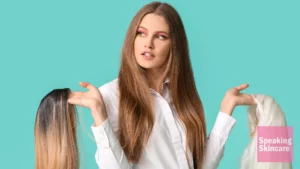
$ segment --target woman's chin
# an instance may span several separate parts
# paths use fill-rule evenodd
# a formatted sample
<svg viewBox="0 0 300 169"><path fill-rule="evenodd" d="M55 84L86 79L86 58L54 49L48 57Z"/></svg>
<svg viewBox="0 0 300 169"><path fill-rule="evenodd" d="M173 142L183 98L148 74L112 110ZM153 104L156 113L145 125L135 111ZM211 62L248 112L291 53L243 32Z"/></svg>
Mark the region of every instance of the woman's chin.
<svg viewBox="0 0 300 169"><path fill-rule="evenodd" d="M145 69L151 69L155 68L155 65L147 63L138 64L141 65L139 66Z"/></svg>

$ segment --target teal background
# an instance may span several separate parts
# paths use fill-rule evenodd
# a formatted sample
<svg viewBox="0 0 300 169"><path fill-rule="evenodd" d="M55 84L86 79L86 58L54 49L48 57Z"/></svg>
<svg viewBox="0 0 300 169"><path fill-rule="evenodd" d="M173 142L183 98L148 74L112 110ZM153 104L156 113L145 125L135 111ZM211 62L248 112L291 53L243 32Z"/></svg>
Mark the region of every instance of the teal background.
<svg viewBox="0 0 300 169"><path fill-rule="evenodd" d="M0 155L0 168L12 169L23 168L34 168L34 139L33 130L36 112L41 98L55 88L69 87L73 90L84 90L79 86L78 81L87 81L97 86L101 86L117 77L120 61L120 53L125 34L132 18L141 7L151 1L62 1L54 0L50 1L18 0L10 1L0 0L0 87L1 109L0 128L1 132ZM249 83L250 87L244 93L257 93L271 95L277 100L286 114L288 125L294 127L294 168L300 168L299 157L299 103L300 69L299 65L300 49L300 1L282 1L266 0L240 1L236 0L218 1L171 1L166 1L173 5L182 17L189 40L192 63L198 90L204 105L206 116L208 131L212 129L223 96L226 90L242 83ZM220 169L238 169L240 157L249 140L246 122L246 107L236 107L233 116L237 121L227 141L224 156L219 166ZM89 136L91 132L90 127L93 122L89 110L83 108L79 113L83 122L78 129L80 133L79 137L81 158L81 168L90 169L97 168L94 156L96 149L95 143Z"/></svg>

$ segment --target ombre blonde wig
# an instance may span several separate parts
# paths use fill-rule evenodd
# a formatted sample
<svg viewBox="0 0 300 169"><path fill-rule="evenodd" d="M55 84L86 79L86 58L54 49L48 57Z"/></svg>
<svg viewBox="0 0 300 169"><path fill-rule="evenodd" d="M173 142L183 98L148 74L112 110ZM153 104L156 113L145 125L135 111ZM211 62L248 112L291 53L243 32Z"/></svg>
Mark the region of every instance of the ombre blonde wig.
<svg viewBox="0 0 300 169"><path fill-rule="evenodd" d="M77 114L75 106L68 103L68 97L71 91L67 88L63 89L56 89L47 94L41 101L37 112L34 130L35 141L36 165L36 169L79 169L79 157L76 134L76 124Z"/></svg>

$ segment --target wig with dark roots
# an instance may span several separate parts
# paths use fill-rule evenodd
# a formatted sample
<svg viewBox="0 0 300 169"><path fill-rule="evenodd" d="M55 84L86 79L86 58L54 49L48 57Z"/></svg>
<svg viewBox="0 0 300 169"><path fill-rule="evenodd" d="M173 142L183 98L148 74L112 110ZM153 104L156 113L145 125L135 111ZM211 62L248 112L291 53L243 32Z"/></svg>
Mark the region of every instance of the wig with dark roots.
<svg viewBox="0 0 300 169"><path fill-rule="evenodd" d="M64 89L56 89L47 94L41 101L37 112L34 130L35 142L36 164L36 169L79 169L79 157L76 134L76 125L77 113L74 105L68 103L67 101L70 93L70 89L66 88Z"/></svg>

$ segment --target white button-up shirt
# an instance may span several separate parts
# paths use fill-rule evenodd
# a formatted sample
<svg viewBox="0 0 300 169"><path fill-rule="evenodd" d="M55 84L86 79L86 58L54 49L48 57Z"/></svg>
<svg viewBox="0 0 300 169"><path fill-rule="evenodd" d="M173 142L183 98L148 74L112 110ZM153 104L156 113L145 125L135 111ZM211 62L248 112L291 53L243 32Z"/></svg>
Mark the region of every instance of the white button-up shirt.
<svg viewBox="0 0 300 169"><path fill-rule="evenodd" d="M119 143L116 133L119 129L118 124L118 107L119 102L118 79L112 81L103 85L99 89L103 97L107 112L108 118L98 127L91 126L97 145L97 150L95 156L99 168L104 169L188 169L188 161L193 169L193 160L192 153L189 149L186 150L186 134L184 124L176 117L173 105L171 105L168 85L168 81L165 81L163 85L162 95L150 88L154 102L154 110L155 120L152 132L145 148L138 163L130 163L127 159ZM206 147L204 156L203 169L216 169L223 155L225 142L231 130L235 123L235 119L225 113L219 112L215 123L212 130L207 139ZM185 152L187 151L188 155L188 160L187 158Z"/></svg>

